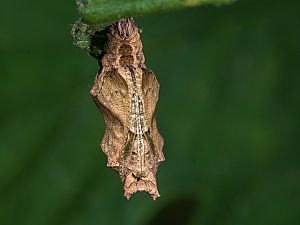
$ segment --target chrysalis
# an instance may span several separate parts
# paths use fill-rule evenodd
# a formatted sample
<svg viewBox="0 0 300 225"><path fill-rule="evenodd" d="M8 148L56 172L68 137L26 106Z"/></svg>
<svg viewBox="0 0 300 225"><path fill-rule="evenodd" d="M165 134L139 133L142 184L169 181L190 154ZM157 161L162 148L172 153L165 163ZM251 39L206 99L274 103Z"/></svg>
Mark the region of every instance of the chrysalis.
<svg viewBox="0 0 300 225"><path fill-rule="evenodd" d="M101 143L101 147L108 158L107 166L116 170L120 176L124 186L124 195L128 200L132 194L138 191L144 191L149 193L154 199L159 197L156 181L156 173L159 163L165 159L162 151L163 143L163 139L158 131L154 114L159 92L159 84L153 72L145 67L142 46L139 30L132 18L126 18L114 23L108 27L106 32L107 40L103 48L103 53L99 62L102 66L97 75L93 86L90 92L96 104L101 111L105 120L106 128L105 134Z"/></svg>

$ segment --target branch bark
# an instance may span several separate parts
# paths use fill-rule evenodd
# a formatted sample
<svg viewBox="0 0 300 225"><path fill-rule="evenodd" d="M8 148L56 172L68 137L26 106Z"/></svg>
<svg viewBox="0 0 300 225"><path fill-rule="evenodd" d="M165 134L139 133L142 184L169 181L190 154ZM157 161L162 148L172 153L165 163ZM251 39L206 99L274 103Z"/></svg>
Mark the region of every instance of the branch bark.
<svg viewBox="0 0 300 225"><path fill-rule="evenodd" d="M121 18L146 14L153 13L161 11L177 9L188 7L191 7L203 4L226 4L234 1L232 0L132 0L128 1L122 0L77 0L77 4L80 15L84 18L87 23L92 24L106 24L117 20Z"/></svg>

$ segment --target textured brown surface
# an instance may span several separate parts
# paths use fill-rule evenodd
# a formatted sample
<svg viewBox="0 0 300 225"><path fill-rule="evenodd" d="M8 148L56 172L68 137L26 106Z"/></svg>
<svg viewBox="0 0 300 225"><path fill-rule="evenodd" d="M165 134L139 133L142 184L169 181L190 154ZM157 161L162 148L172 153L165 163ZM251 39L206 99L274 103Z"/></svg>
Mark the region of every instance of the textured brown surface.
<svg viewBox="0 0 300 225"><path fill-rule="evenodd" d="M142 45L139 32L132 18L120 20L107 28L107 41L104 47L104 54L100 62L102 66L102 68L97 75L93 87L90 92L95 102L103 114L106 126L106 130L101 145L101 147L108 158L107 166L115 169L119 173L124 185L124 195L128 200L133 193L139 191L144 191L149 193L154 199L159 196L155 176L159 162L164 161L164 156L162 150L163 144L163 140L157 129L155 116L154 114L159 92L159 85L153 72L146 68L142 51Z"/></svg>

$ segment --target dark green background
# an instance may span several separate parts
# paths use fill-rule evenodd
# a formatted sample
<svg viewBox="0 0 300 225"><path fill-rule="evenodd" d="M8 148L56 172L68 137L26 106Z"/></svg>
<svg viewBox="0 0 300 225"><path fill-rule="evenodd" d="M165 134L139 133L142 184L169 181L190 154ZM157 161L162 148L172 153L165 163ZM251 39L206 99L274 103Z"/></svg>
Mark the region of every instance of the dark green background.
<svg viewBox="0 0 300 225"><path fill-rule="evenodd" d="M106 168L106 158L99 147L104 131L103 119L89 94L98 66L96 61L72 45L70 33L71 25L78 17L74 1L53 1L1 1L0 16L0 96L1 100L0 121L0 225L57 225L140 224L171 225L181 224L198 225L202 224L243 225L295 225L300 223L300 161L299 156L300 116L300 1L276 1L256 0L240 1L228 6L207 6L140 17L135 19L143 31L142 36L147 66L154 71L161 85L160 97L157 109L158 126L165 140L164 149L166 160L158 169L158 183L161 197L154 202L146 193L138 193L129 201L125 200L120 179L113 170Z"/></svg>

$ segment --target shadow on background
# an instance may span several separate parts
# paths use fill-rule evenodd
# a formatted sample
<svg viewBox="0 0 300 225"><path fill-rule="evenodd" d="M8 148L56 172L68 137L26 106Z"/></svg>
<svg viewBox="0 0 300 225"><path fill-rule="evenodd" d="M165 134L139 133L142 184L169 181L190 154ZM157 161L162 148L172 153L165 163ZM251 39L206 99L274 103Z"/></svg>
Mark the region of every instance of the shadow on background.
<svg viewBox="0 0 300 225"><path fill-rule="evenodd" d="M196 207L198 207L198 203L196 202L195 198L191 197L180 197L169 202L164 206L158 212L151 220L147 225L155 225L159 224L170 225L184 225L189 224L191 216L192 216L195 211Z"/></svg>

